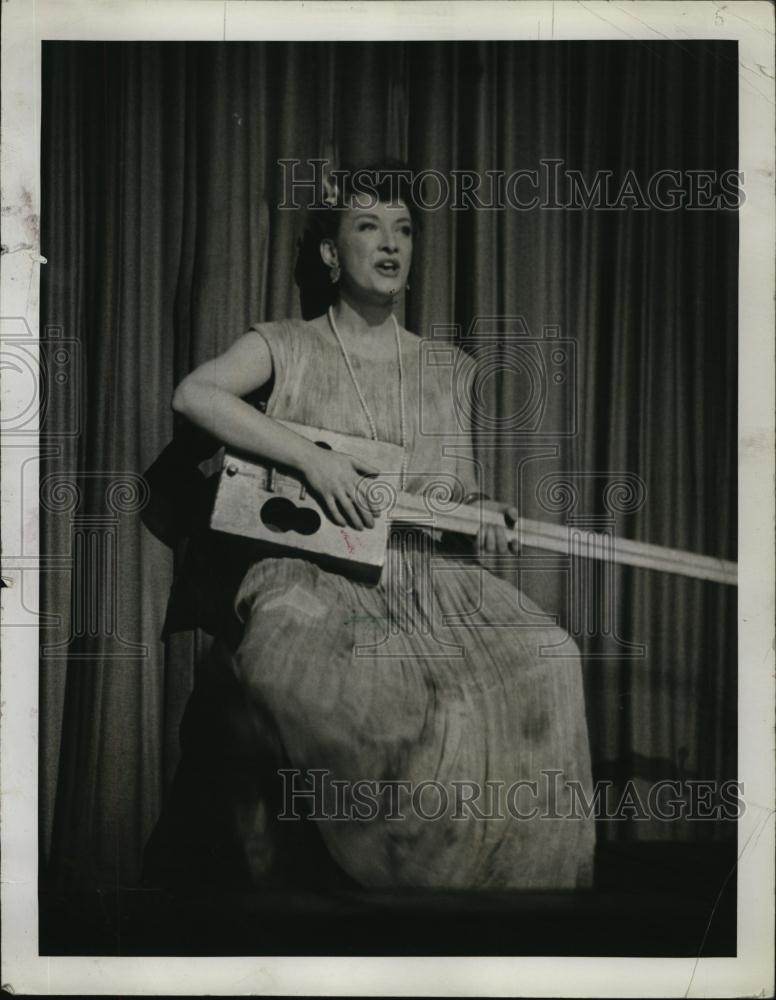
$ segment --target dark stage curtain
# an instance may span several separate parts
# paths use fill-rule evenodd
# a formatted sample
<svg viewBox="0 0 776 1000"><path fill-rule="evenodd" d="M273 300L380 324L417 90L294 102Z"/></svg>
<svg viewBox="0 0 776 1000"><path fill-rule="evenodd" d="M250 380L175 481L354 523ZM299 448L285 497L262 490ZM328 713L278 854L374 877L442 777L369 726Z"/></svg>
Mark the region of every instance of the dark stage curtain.
<svg viewBox="0 0 776 1000"><path fill-rule="evenodd" d="M42 861L53 878L73 885L132 884L178 759L179 721L210 638L197 631L159 640L175 563L171 551L140 524L145 490L140 475L172 437L171 391L185 373L226 346L253 322L301 313L292 277L300 213L280 210L280 159L404 157L418 170L519 170L556 158L590 180L600 168L621 181L630 169L642 181L658 170L723 170L737 167L737 57L734 43L469 43L43 43L43 272L41 328L77 343L68 381L51 384L46 413L41 512L42 552L74 556L76 568L42 573L41 607L50 616L41 632L40 800ZM606 515L605 485L623 479L615 530L626 537L734 560L736 548L736 325L737 221L734 211L633 209L428 212L406 304L406 325L423 336L443 325L486 361L507 357L520 316L535 339L552 327L575 344L569 377L578 393L578 425L571 426L567 396L547 388L545 426L566 436L523 438L497 459L483 437L477 443L489 493L521 504L524 515L559 520ZM602 627L582 626L588 717L597 778L646 783L662 778L731 779L736 773L736 588L621 567L614 574ZM521 587L568 622L570 573L536 553L537 565L520 573ZM602 827L602 837L710 839L730 833L718 823L632 823ZM491 417L508 417L524 405L525 377L493 373L482 382L482 405Z"/></svg>

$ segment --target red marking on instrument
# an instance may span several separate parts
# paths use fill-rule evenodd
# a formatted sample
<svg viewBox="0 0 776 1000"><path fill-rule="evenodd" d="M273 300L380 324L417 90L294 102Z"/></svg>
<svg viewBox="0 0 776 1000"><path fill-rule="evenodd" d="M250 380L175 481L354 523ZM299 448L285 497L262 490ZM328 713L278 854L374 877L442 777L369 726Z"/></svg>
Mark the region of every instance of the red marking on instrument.
<svg viewBox="0 0 776 1000"><path fill-rule="evenodd" d="M345 542L349 554L351 554L356 550L347 531L340 529L340 533L342 537Z"/></svg>

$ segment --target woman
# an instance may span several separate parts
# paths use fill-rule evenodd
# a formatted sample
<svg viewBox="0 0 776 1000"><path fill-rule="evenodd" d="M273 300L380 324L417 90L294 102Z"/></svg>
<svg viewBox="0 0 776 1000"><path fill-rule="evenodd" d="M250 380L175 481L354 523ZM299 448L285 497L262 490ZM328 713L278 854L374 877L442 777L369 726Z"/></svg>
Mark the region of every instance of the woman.
<svg viewBox="0 0 776 1000"><path fill-rule="evenodd" d="M305 801L332 858L356 882L364 886L557 889L588 885L594 841L592 819L575 818L568 780L590 799L590 769L579 658L543 658L540 651L567 638L559 629L535 627L537 608L507 583L451 553L437 534L392 532L385 569L378 585L366 585L297 557L265 558L252 564L240 585L236 606L245 627L233 666L265 736L265 751L283 773L286 816L298 815ZM449 368L425 366L420 340L399 326L392 309L409 276L417 211L396 172L383 172L374 197L358 190L348 174L330 208L320 213L318 251L334 300L327 312L311 320L258 324L222 355L193 371L175 390L173 409L226 444L295 470L335 524L358 531L373 527L376 515L358 490L364 477L380 471L373 464L320 448L277 421L283 419L401 445L406 451L397 486L414 493L443 476L454 483L461 502L480 502L469 433L461 443L460 415L451 394ZM267 813L259 801L242 812L243 835L259 882L267 865L262 853ZM477 541L485 551L508 551L504 529L486 528ZM273 380L266 414L256 410L241 398ZM310 779L318 798L300 795ZM514 524L518 512L508 507L504 523Z"/></svg>

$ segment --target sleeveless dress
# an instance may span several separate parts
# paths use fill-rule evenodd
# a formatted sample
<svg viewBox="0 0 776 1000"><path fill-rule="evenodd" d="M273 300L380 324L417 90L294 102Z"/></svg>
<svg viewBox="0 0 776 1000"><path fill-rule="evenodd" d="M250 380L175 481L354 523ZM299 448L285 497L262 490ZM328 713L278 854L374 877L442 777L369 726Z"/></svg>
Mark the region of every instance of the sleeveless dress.
<svg viewBox="0 0 776 1000"><path fill-rule="evenodd" d="M292 817L304 807L317 827L332 858L355 882L367 887L571 889L591 884L595 820L583 810L593 793L579 654L564 630L536 623L542 612L520 590L468 560L447 553L422 530L410 545L401 533L392 535L381 581L370 585L321 568L303 558L265 558L251 565L238 591L235 607L245 627L233 667L285 773L285 808ZM302 320L252 326L269 344L275 375L267 415L369 438L367 421L336 341ZM458 480L466 490L477 489L468 427L463 432L451 396L450 364L473 364L448 344L440 357L421 350L421 339L401 331L408 455L406 489L416 493L441 476ZM353 352L350 360L381 440L398 444L401 438L397 358L376 360ZM562 647L562 655L544 655L549 647Z"/></svg>

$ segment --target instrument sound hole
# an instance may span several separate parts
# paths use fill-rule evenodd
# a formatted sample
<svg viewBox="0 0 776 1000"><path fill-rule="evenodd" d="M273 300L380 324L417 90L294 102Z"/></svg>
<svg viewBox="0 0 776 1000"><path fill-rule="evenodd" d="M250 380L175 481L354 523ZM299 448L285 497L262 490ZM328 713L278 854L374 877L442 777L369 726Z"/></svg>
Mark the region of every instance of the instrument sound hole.
<svg viewBox="0 0 776 1000"><path fill-rule="evenodd" d="M318 441L314 442L316 446L326 450L332 450L331 445L324 441Z"/></svg>
<svg viewBox="0 0 776 1000"><path fill-rule="evenodd" d="M275 497L266 501L263 505L260 512L261 520L268 529L277 533L284 533L291 531L308 536L313 534L321 527L321 518L317 511L310 508L298 507L289 499L284 497Z"/></svg>

